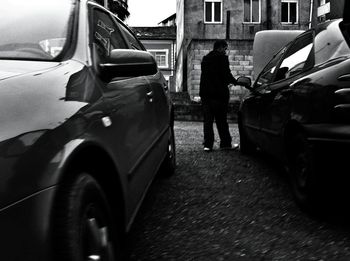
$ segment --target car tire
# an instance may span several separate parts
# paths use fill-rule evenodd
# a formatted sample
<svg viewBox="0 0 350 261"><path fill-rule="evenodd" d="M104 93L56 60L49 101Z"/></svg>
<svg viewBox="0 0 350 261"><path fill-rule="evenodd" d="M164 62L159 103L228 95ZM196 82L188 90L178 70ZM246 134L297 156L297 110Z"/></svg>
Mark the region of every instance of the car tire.
<svg viewBox="0 0 350 261"><path fill-rule="evenodd" d="M170 135L168 141L166 156L165 157L160 168L160 172L161 176L165 177L169 177L173 175L175 173L176 165L176 151L175 138L174 129L173 125L169 127L170 131Z"/></svg>
<svg viewBox="0 0 350 261"><path fill-rule="evenodd" d="M305 136L302 132L299 132L292 136L290 143L290 145L288 169L290 181L290 184L293 196L298 205L304 210L310 212L314 212L317 208L317 202L316 192L317 186L316 184L314 155L313 154L312 149Z"/></svg>
<svg viewBox="0 0 350 261"><path fill-rule="evenodd" d="M55 257L59 260L81 261L94 260L108 261L117 260L121 257L120 244L118 244L118 239L110 208L105 195L99 185L93 177L87 173L82 173L71 182L62 186L56 207L55 218L55 244L56 250Z"/></svg>
<svg viewBox="0 0 350 261"><path fill-rule="evenodd" d="M256 147L249 139L247 136L243 126L241 120L238 121L238 126L240 141L239 148L241 153L244 154L250 154L255 151Z"/></svg>

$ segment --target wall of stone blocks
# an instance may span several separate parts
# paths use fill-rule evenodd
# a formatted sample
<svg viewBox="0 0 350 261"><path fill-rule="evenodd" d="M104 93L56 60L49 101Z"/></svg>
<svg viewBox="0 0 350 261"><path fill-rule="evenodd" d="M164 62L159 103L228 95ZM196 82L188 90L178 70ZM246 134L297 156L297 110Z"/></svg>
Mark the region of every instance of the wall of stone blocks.
<svg viewBox="0 0 350 261"><path fill-rule="evenodd" d="M188 49L187 72L187 86L189 95L192 100L198 100L201 71L201 63L203 56L209 53L213 48L214 40L192 40ZM240 76L247 76L254 80L253 61L253 41L247 40L228 40L229 48L229 58L231 73L236 79ZM231 95L229 100L234 101L241 100L242 96L248 91L246 89L240 86L235 86L233 85L229 87Z"/></svg>
<svg viewBox="0 0 350 261"><path fill-rule="evenodd" d="M222 22L217 24L204 23L204 1L192 0L185 0L184 17L185 38L200 39L222 39L226 37L226 30L229 29L229 37L232 39L254 39L255 33L262 30L273 29L296 30L306 30L308 27L310 16L310 1L300 0L298 2L298 8L299 20L297 24L281 24L281 0L272 0L268 1L264 0L261 1L261 23L244 23L244 7L243 0L237 0L223 1L223 13ZM230 11L229 27L227 27L227 11ZM268 11L269 10L270 14L268 17Z"/></svg>

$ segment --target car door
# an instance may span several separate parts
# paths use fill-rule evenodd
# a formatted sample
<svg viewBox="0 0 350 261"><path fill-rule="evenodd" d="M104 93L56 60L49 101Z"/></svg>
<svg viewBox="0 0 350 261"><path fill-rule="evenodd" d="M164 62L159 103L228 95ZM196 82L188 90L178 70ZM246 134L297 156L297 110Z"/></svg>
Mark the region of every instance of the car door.
<svg viewBox="0 0 350 261"><path fill-rule="evenodd" d="M150 75L146 75L145 77L147 81L150 86L150 91L148 95L153 106L154 120L155 118L154 125L156 129L155 134L155 143L152 149L152 153L153 157L161 160L164 156L165 147L167 146L167 138L166 134L169 129L169 125L170 121L169 116L169 106L167 96L168 86L165 79L159 69L156 74ZM120 28L124 35L126 40L131 48L139 50L145 50L144 46L140 42L128 28L122 24L120 24Z"/></svg>
<svg viewBox="0 0 350 261"><path fill-rule="evenodd" d="M265 67L258 77L253 86L253 88L249 95L244 101L241 108L242 116L242 123L245 128L246 133L249 139L250 140L254 141L257 145L261 146L263 137L261 131L261 106L263 106L262 101L269 93L269 84L273 81L277 66L286 49L287 48L282 48Z"/></svg>
<svg viewBox="0 0 350 261"><path fill-rule="evenodd" d="M126 214L128 219L132 216L153 177L156 167L157 169L156 159L150 157L150 150L157 135L155 125L155 117L153 111L152 100L150 96L151 90L150 86L144 76L134 77L115 78L110 81L101 80L102 91L106 110L102 119L105 129L103 135L116 163L118 173L126 187ZM108 12L98 6L92 5L89 12L91 44L91 50L97 72L98 70L98 64L103 62L109 55L112 49L128 49L129 46L119 28L117 20Z"/></svg>
<svg viewBox="0 0 350 261"><path fill-rule="evenodd" d="M303 76L305 72L312 67L314 62L313 41L313 31L310 31L300 36L289 46L278 65L276 69L276 72L271 83L267 86L266 91L262 94L260 99L261 105L260 111L261 115L260 120L260 124L263 137L262 147L278 157L283 156L283 132L285 124L290 118L290 113L292 109L292 99L293 89L291 85L293 82Z"/></svg>

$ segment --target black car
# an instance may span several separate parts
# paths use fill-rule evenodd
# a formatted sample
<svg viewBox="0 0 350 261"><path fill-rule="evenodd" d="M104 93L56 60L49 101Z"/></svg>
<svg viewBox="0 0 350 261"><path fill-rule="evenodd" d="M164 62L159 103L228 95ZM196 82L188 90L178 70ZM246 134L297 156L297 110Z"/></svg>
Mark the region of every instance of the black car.
<svg viewBox="0 0 350 261"><path fill-rule="evenodd" d="M1 260L47 261L52 260L118 260L121 255L123 236L129 229L148 188L157 173L169 175L175 171L175 153L173 123L173 109L166 80L159 71L155 60L134 35L116 16L92 1L82 0L31 0L21 1L3 0L1 9L0 30L0 241Z"/></svg>
<svg viewBox="0 0 350 261"><path fill-rule="evenodd" d="M240 84L245 85L250 91L240 105L239 117L240 148L242 153L252 152L256 147L272 155L286 166L289 174L293 193L298 203L303 207L309 208L323 197L327 198L331 192L321 185L338 185L349 176L348 152L350 148L350 69L349 26L341 20L334 20L322 24L299 35L292 41L279 50L260 73L251 87L249 78L244 77L239 79Z"/></svg>

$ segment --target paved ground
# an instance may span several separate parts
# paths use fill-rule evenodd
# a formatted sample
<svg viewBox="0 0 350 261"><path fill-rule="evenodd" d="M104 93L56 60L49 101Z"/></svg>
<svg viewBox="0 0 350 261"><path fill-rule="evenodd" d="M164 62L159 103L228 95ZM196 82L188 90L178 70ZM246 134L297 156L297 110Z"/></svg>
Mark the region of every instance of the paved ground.
<svg viewBox="0 0 350 261"><path fill-rule="evenodd" d="M244 156L237 151L215 151L208 153L202 152L202 123L186 122L176 122L175 126L178 166L175 175L168 179L157 179L150 189L129 236L128 242L131 260L326 260L350 260L350 226L343 223L321 221L302 212L295 206L282 171L272 162L262 155ZM234 142L239 142L236 124L229 126Z"/></svg>

